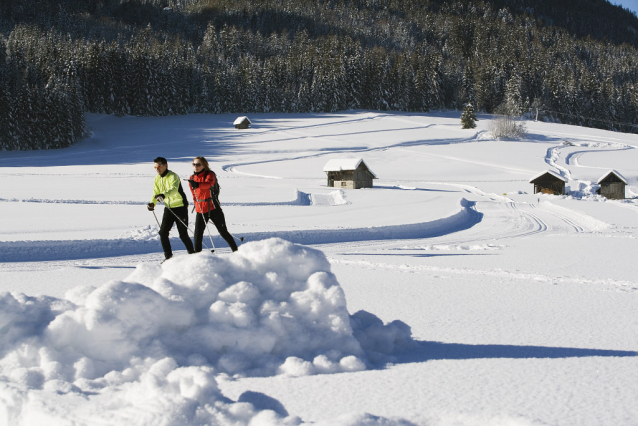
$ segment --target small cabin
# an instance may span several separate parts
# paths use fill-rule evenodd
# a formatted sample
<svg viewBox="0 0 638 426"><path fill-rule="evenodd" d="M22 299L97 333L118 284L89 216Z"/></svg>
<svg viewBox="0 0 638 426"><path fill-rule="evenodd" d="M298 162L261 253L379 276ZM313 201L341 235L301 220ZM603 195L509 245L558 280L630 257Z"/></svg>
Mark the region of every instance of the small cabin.
<svg viewBox="0 0 638 426"><path fill-rule="evenodd" d="M324 166L323 170L327 175L327 185L330 187L335 187L347 189L352 189L369 188L373 187L373 180L378 178L370 169L361 158L354 158L352 159L332 159Z"/></svg>
<svg viewBox="0 0 638 426"><path fill-rule="evenodd" d="M245 116L241 116L243 117L238 117L233 123L235 128L238 129L247 129L251 123L251 121Z"/></svg>
<svg viewBox="0 0 638 426"><path fill-rule="evenodd" d="M531 180L528 181L534 185L534 194L541 193L555 195L565 195L565 184L567 183L567 179L552 171L547 170L529 179Z"/></svg>
<svg viewBox="0 0 638 426"><path fill-rule="evenodd" d="M609 199L625 199L625 187L627 183L626 179L618 172L614 170L610 170L597 181L600 186L597 192L601 195Z"/></svg>

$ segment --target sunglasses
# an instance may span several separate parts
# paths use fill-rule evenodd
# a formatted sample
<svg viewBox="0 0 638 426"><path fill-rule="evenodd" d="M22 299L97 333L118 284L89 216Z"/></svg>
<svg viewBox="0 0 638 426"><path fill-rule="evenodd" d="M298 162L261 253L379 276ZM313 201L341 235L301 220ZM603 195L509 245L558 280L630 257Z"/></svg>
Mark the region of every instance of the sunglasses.
<svg viewBox="0 0 638 426"><path fill-rule="evenodd" d="M196 167L199 167L203 164L199 163L192 163L192 165Z"/></svg>

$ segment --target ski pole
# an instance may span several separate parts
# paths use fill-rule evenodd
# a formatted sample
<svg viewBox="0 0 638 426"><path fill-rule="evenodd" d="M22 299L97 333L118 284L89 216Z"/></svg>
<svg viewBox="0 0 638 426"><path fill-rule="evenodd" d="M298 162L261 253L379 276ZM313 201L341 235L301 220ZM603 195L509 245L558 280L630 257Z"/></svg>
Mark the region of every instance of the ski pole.
<svg viewBox="0 0 638 426"><path fill-rule="evenodd" d="M165 208L167 208L173 215L181 223L186 227L189 232L195 236L195 232L188 227L182 220L179 216L176 215L172 209L165 204L164 203ZM213 249L210 251L214 252L214 246L213 244ZM205 245L208 250L208 248L204 243L204 247ZM212 237L211 239L211 245L212 243Z"/></svg>
<svg viewBox="0 0 638 426"><path fill-rule="evenodd" d="M230 234L233 238L241 242L245 241L244 240L244 237L239 237L239 238L235 236L232 234Z"/></svg>
<svg viewBox="0 0 638 426"><path fill-rule="evenodd" d="M194 234L194 232L189 228L187 224L185 224L181 218L175 214L173 210L165 204L164 204L167 209L178 219L180 223L186 227L189 231Z"/></svg>
<svg viewBox="0 0 638 426"><path fill-rule="evenodd" d="M215 251L215 247L212 238L212 236L208 227L208 221L206 217L203 213L200 213L205 224L205 227L208 233L211 244L213 248L212 248L211 252L213 252Z"/></svg>
<svg viewBox="0 0 638 426"><path fill-rule="evenodd" d="M157 217L154 210L152 210L152 212L155 218L159 228L161 228L161 226Z"/></svg>
<svg viewBox="0 0 638 426"><path fill-rule="evenodd" d="M165 204L164 203L165 208L167 208L179 221L179 222L183 224L190 233L194 236L195 236L195 232L188 227L189 226L185 224L180 217L176 215L172 209Z"/></svg>

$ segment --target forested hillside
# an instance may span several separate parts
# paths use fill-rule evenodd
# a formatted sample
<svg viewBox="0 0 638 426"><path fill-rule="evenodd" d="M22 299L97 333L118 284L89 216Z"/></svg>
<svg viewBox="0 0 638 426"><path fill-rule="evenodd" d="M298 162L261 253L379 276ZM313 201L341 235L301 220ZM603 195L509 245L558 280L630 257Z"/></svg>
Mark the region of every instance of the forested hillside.
<svg viewBox="0 0 638 426"><path fill-rule="evenodd" d="M603 0L562 1L538 0L452 1L435 0L373 0L327 1L295 0L74 0L0 0L0 149L33 149L65 147L84 137L83 111L121 115L163 115L207 112L222 113L334 111L346 109L421 111L444 108L459 109L469 101L480 111L493 112L506 101L517 113L538 112L543 118L588 126L638 132L638 17Z"/></svg>

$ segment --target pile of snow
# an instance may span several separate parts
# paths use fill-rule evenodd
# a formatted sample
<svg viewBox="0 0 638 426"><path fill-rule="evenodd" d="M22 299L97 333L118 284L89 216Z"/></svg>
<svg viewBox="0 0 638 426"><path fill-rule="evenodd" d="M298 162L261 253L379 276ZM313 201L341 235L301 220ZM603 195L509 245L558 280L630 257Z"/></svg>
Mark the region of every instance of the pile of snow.
<svg viewBox="0 0 638 426"><path fill-rule="evenodd" d="M251 420L283 424L299 424L300 420L272 410L259 411L251 403L230 401L222 396L217 387L217 378L282 374L296 376L361 371L379 362L392 361L392 354L413 346L410 328L399 320L385 325L374 315L361 311L351 316L347 312L345 296L322 252L279 239L270 239L242 245L237 253L215 256L208 253L178 256L160 265L142 264L124 281L112 281L98 287L88 284L73 289L62 299L8 293L0 294L0 424L40 424L63 417L68 423L93 424L96 418L109 418L109 424L248 424Z"/></svg>
<svg viewBox="0 0 638 426"><path fill-rule="evenodd" d="M351 204L347 200L345 194L343 190L336 190L338 191L333 191L327 194L311 194L312 200L312 205L331 206L335 206Z"/></svg>
<svg viewBox="0 0 638 426"><path fill-rule="evenodd" d="M604 201L605 197L600 196L597 192L600 188L600 185L594 183L589 181L579 180L573 180L570 184L566 189L566 193L571 197L579 199L586 199L592 201Z"/></svg>

